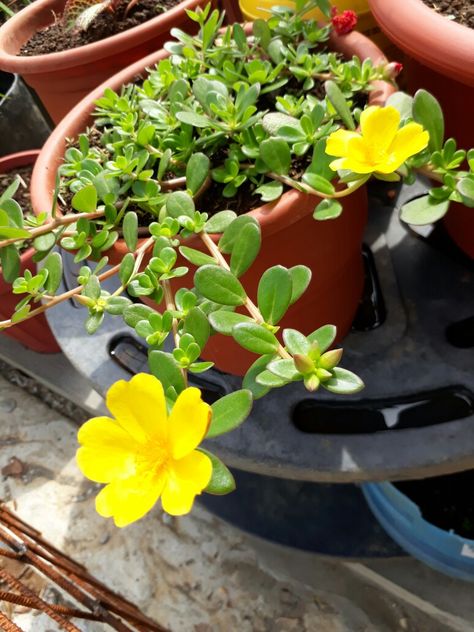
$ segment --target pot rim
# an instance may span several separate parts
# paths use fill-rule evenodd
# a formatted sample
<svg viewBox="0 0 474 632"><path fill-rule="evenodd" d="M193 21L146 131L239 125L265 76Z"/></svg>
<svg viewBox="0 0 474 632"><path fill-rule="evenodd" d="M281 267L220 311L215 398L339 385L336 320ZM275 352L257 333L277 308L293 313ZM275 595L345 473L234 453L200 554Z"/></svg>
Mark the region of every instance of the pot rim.
<svg viewBox="0 0 474 632"><path fill-rule="evenodd" d="M161 32L169 31L175 23L177 17L187 9L193 9L203 4L205 0L183 0L178 4L164 13L130 29L95 42L65 51L27 57L18 56L17 53L22 45L35 33L40 29L31 27L40 20L42 29L53 22L46 19L49 13L54 17L54 9L64 6L65 0L36 0L8 20L0 29L0 66L6 71L22 74L42 74L56 70L71 68L96 61L131 48L130 41L143 42L154 38ZM14 33L23 29L29 34L16 46Z"/></svg>
<svg viewBox="0 0 474 632"><path fill-rule="evenodd" d="M426 65L467 85L474 86L474 30L449 19L429 7L421 0L369 0L370 9L382 30L394 44Z"/></svg>
<svg viewBox="0 0 474 632"><path fill-rule="evenodd" d="M66 115L53 131L42 150L33 171L31 192L33 209L35 213L51 208L55 174L62 161L66 147L66 139L75 138L87 128L96 100L102 96L106 87L117 91L124 84L170 55L163 49L141 59L114 75L87 95ZM252 216L258 218L263 234L268 235L292 224L305 214L304 205L299 205L303 210L298 213L298 201L306 194L293 190L285 193L276 201L265 204L248 212ZM332 48L346 56L370 57L375 64L388 63L381 50L370 40L361 33L354 31L342 36L332 33L329 42ZM393 85L383 81L376 81L369 97L370 104L383 104L396 89ZM119 245L116 241L113 250ZM250 28L250 24L246 24L246 29ZM289 213L289 207L295 212ZM319 198L315 196L315 203Z"/></svg>
<svg viewBox="0 0 474 632"><path fill-rule="evenodd" d="M18 167L25 166L32 164L34 165L41 152L40 148L39 149L26 150L0 157L0 173L4 174ZM22 264L26 264L31 259L35 252L33 248L29 248L21 254L20 259ZM3 279L0 279L0 286L3 282Z"/></svg>

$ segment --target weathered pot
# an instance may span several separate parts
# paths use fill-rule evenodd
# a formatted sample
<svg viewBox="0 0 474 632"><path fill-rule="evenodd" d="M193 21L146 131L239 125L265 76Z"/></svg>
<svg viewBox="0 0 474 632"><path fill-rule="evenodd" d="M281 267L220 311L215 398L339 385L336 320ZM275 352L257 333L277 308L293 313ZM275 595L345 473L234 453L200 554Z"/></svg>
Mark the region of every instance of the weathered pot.
<svg viewBox="0 0 474 632"><path fill-rule="evenodd" d="M446 137L454 137L460 147L468 149L474 146L474 118L472 114L472 105L474 101L474 30L446 18L427 6L420 0L369 0L371 10L382 30L392 42L406 53L404 61L406 69L407 90L413 93L420 88L424 88L434 94L441 104L445 115ZM461 205L453 204L450 211L444 219L444 224L448 232L461 249L474 259L474 209L467 209Z"/></svg>
<svg viewBox="0 0 474 632"><path fill-rule="evenodd" d="M45 353L52 353L61 351L46 321L44 313L18 324L5 330L1 333L17 340L34 351ZM0 159L0 173L5 173L19 167L33 164L39 154L39 150L31 150L9 155ZM11 317L16 305L22 297L12 293L10 284L6 283L0 273L0 319L5 320ZM21 256L21 263L20 274L24 274L25 270L29 270L35 275L36 265L33 261L34 249L28 249Z"/></svg>
<svg viewBox="0 0 474 632"><path fill-rule="evenodd" d="M308 265L313 271L313 280L305 295L289 311L283 325L290 325L308 333L319 325L330 322L338 326L339 338L343 337L350 327L363 288L363 269L360 249L367 213L365 190L361 190L356 194L344 199L345 210L337 220L318 223L312 219L312 212L320 199L293 191L287 193L276 203L267 204L250 212L260 221L263 236L261 252L251 269L242 279L250 295L255 297L258 280L264 269L279 263L289 267L301 263ZM85 130L90 123L95 101L101 97L106 86L116 90L167 55L166 51L159 51L136 63L114 76L90 94L67 115L54 131L42 150L33 174L32 187L32 202L35 213L50 208L57 169L61 163L66 147L66 138L73 138ZM232 339L220 337L211 340L205 356L211 356L221 370L237 374L244 373L255 357L241 349ZM332 47L347 56L357 55L364 58L369 57L377 64L385 63L386 59L378 48L360 33L354 32L344 36L332 36ZM393 86L379 81L371 93L371 103L383 103L393 90ZM125 243L119 239L108 254L111 263L118 263L127 251ZM182 285L192 285L192 276L182 281Z"/></svg>
<svg viewBox="0 0 474 632"><path fill-rule="evenodd" d="M25 150L42 146L49 135L51 127L40 107L19 76L0 71L0 156L3 156Z"/></svg>
<svg viewBox="0 0 474 632"><path fill-rule="evenodd" d="M69 110L93 89L115 73L137 60L160 48L169 37L170 29L191 24L185 11L205 4L205 0L185 0L165 13L131 29L96 42L66 51L29 57L18 56L20 49L37 31L45 28L54 22L56 16L62 13L66 0L37 0L5 23L0 29L0 69L20 74L29 86L35 90L55 123L59 122Z"/></svg>

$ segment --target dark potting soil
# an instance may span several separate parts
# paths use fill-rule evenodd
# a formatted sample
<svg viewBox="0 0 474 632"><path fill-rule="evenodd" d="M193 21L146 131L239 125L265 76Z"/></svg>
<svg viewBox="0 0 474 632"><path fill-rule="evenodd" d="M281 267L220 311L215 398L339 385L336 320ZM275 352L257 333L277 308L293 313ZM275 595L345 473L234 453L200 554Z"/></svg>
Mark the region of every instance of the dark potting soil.
<svg viewBox="0 0 474 632"><path fill-rule="evenodd" d="M427 521L436 526L447 531L453 531L458 535L474 540L474 498L472 492L474 485L474 470L466 472L420 480L395 483L397 488L419 506L423 516Z"/></svg>
<svg viewBox="0 0 474 632"><path fill-rule="evenodd" d="M86 31L78 31L66 25L59 16L56 23L37 33L21 48L20 55L25 56L41 55L73 49L117 34L139 25L165 12L178 4L180 0L141 0L125 15L129 0L121 0L113 13L106 10L96 17Z"/></svg>
<svg viewBox="0 0 474 632"><path fill-rule="evenodd" d="M30 187L31 176L33 168L31 165L18 168L4 174L0 174L0 196L7 188L19 175L24 182L26 187L21 184L15 194L14 199L18 202L22 209L24 214L28 214L32 212L31 208Z"/></svg>
<svg viewBox="0 0 474 632"><path fill-rule="evenodd" d="M474 6L472 0L422 0L425 4L437 12L448 18L452 19L461 24L470 28L474 29Z"/></svg>

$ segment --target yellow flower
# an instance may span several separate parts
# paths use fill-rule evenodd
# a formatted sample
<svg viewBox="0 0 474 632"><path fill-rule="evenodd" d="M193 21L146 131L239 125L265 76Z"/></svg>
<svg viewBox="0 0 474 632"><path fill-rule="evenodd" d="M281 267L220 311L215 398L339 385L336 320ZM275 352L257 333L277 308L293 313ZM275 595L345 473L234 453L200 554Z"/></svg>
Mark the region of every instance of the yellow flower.
<svg viewBox="0 0 474 632"><path fill-rule="evenodd" d="M327 155L339 157L329 165L334 170L344 169L363 174L375 173L388 174L397 170L409 157L418 153L428 145L429 135L420 124L411 122L399 129L400 117L398 110L391 106L384 107L376 106L370 106L362 112L360 119L361 133L340 129L330 135L327 140L326 151Z"/></svg>
<svg viewBox="0 0 474 632"><path fill-rule="evenodd" d="M200 389L189 387L180 393L168 418L163 388L159 380L151 375L140 372L129 381L121 380L112 385L107 394L107 407L115 418L97 417L89 420L79 430L78 439L81 446L77 452L77 462L83 474L93 481L107 484L99 493L96 499L96 510L102 517L113 517L117 527L123 527L143 517L155 504L161 495L163 510L172 515L187 514L191 509L196 495L201 493L209 483L212 473L212 463L208 456L195 449L207 433L211 416L211 407L202 401Z"/></svg>

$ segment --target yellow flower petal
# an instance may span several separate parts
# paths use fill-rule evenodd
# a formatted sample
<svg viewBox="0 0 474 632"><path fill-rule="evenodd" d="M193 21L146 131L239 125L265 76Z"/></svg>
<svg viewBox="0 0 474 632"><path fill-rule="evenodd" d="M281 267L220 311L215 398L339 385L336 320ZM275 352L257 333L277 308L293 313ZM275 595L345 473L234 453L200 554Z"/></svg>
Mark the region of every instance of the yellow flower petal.
<svg viewBox="0 0 474 632"><path fill-rule="evenodd" d="M212 464L208 456L198 451L194 451L182 459L174 462L170 470L169 476L165 484L162 494L162 505L164 510L171 515L183 515L190 512L194 502L195 496L203 491L210 481L212 474Z"/></svg>
<svg viewBox="0 0 474 632"><path fill-rule="evenodd" d="M96 509L99 514L104 517L113 517L115 523L117 527L124 527L141 518L150 511L157 501L163 488L165 477L148 479L136 476L125 480L114 481L102 489L96 497Z"/></svg>
<svg viewBox="0 0 474 632"><path fill-rule="evenodd" d="M96 482L107 483L116 478L127 477L134 473L134 442L128 434L114 421L107 417L98 417L87 421L80 429L78 433L78 439L82 446L77 452L76 457L79 468L86 477Z"/></svg>
<svg viewBox="0 0 474 632"><path fill-rule="evenodd" d="M358 133L342 129L338 129L329 136L326 142L326 153L331 156L343 157L347 154L348 142L354 138L360 137Z"/></svg>
<svg viewBox="0 0 474 632"><path fill-rule="evenodd" d="M200 389L193 387L189 387L180 393L174 405L169 418L169 433L172 455L174 459L180 459L191 452L197 447L204 437L206 433L210 422L211 414L211 409L209 405L202 401Z"/></svg>
<svg viewBox="0 0 474 632"><path fill-rule="evenodd" d="M390 153L395 155L399 163L396 168L405 162L409 157L418 153L422 150L427 147L429 140L429 133L423 129L421 125L412 121L399 130L390 146L389 151Z"/></svg>
<svg viewBox="0 0 474 632"><path fill-rule="evenodd" d="M383 107L375 106L370 106L363 111L360 118L360 123L362 134L367 145L375 149L376 151L381 153L387 150L396 135L400 122L400 113L392 106Z"/></svg>
<svg viewBox="0 0 474 632"><path fill-rule="evenodd" d="M144 443L150 436L157 435L165 437L167 430L167 419L166 404L162 385L160 381L152 375L141 373L136 375L129 381L120 380L111 386L107 394L106 400L107 406L118 422L135 440Z"/></svg>

